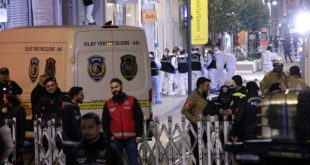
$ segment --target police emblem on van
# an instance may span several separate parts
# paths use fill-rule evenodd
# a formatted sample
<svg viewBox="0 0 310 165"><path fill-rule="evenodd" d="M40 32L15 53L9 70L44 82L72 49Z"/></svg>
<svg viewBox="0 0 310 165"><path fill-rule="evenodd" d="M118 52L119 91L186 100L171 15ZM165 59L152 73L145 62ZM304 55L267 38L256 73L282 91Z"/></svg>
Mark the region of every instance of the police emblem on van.
<svg viewBox="0 0 310 165"><path fill-rule="evenodd" d="M34 57L30 59L29 72L29 77L33 84L35 81L36 81L39 73L39 59L35 57Z"/></svg>
<svg viewBox="0 0 310 165"><path fill-rule="evenodd" d="M52 58L48 58L46 61L45 72L46 76L49 77L55 77L56 67L55 65L56 61L56 60Z"/></svg>
<svg viewBox="0 0 310 165"><path fill-rule="evenodd" d="M137 69L136 57L132 55L125 55L121 57L121 66L120 64L121 73L125 79L128 79L126 80L130 81L136 76L138 67Z"/></svg>
<svg viewBox="0 0 310 165"><path fill-rule="evenodd" d="M88 73L91 79L97 82L103 79L104 76L106 71L105 58L101 56L97 55L95 55L88 58Z"/></svg>

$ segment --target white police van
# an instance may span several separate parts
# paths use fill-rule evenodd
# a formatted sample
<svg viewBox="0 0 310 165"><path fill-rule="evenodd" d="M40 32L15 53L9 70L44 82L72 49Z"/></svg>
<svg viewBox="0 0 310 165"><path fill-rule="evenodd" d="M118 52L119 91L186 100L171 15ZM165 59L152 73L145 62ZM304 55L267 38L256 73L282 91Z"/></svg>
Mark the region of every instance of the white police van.
<svg viewBox="0 0 310 165"><path fill-rule="evenodd" d="M136 97L139 101L146 118L150 117L151 111L150 103L151 79L147 45L145 34L142 28L125 26L44 26L42 27L32 27L11 29L0 32L0 67L7 67L10 71L10 78L15 81L22 87L24 92L20 97L24 106L27 110L27 118L31 118L31 110L30 98L32 89L36 86L40 75L55 76L62 91L67 91L73 86L80 86L84 88L84 93L85 97L84 102L81 106L82 113L90 111L94 111L100 114L103 107L103 102L112 96L109 84L110 80L115 77L120 78L123 82L123 91Z"/></svg>

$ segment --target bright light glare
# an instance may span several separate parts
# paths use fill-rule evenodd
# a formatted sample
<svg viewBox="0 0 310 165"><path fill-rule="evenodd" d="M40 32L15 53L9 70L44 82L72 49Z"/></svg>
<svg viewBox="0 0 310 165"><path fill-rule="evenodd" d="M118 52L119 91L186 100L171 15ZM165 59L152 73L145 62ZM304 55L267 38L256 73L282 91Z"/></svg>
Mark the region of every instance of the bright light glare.
<svg viewBox="0 0 310 165"><path fill-rule="evenodd" d="M279 3L278 2L274 0L273 2L272 0L272 5L275 6Z"/></svg>
<svg viewBox="0 0 310 165"><path fill-rule="evenodd" d="M308 21L310 18L310 13L302 12L303 13L299 13L296 17L295 24L295 28L296 32L301 33L305 33L309 31L310 29L310 21Z"/></svg>

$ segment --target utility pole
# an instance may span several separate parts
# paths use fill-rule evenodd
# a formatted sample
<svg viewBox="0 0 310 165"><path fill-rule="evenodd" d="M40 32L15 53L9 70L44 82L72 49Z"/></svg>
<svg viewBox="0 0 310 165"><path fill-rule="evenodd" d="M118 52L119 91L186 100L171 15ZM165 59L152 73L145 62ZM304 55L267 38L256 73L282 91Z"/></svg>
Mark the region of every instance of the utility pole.
<svg viewBox="0 0 310 165"><path fill-rule="evenodd" d="M187 44L188 60L188 66L189 70L188 71L188 94L189 96L192 91L192 65L191 48L192 50L191 45L191 18L192 20L191 11L191 3L190 1L192 0L187 0Z"/></svg>

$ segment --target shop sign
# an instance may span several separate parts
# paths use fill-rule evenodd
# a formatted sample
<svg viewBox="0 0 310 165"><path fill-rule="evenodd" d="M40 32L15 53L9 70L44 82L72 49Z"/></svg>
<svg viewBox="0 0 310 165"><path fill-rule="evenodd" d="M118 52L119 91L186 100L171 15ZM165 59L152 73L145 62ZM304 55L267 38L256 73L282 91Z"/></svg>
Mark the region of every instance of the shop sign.
<svg viewBox="0 0 310 165"><path fill-rule="evenodd" d="M156 10L149 9L147 10L142 10L142 22L145 23L154 23L156 20Z"/></svg>
<svg viewBox="0 0 310 165"><path fill-rule="evenodd" d="M202 45L207 43L208 41L208 0L192 0L191 3L191 14L192 18L191 23L191 40L193 45Z"/></svg>

